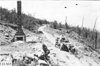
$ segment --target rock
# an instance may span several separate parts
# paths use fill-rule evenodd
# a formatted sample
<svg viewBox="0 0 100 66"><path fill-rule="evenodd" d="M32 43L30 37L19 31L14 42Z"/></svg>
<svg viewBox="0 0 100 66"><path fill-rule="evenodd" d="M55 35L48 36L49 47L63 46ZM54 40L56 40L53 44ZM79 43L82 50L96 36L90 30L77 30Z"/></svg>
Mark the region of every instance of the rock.
<svg viewBox="0 0 100 66"><path fill-rule="evenodd" d="M69 52L69 48L64 44L61 46L61 50L64 51Z"/></svg>

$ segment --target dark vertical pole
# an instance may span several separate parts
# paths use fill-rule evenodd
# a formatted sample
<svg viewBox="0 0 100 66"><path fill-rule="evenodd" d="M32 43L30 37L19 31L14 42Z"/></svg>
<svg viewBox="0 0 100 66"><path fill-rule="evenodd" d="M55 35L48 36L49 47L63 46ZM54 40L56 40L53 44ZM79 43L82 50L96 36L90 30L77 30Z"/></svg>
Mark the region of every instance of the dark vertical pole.
<svg viewBox="0 0 100 66"><path fill-rule="evenodd" d="M21 24L22 26L21 19L21 1L17 1L17 13L18 25L18 29L21 29Z"/></svg>
<svg viewBox="0 0 100 66"><path fill-rule="evenodd" d="M17 13L19 17L21 14L21 1L17 1Z"/></svg>

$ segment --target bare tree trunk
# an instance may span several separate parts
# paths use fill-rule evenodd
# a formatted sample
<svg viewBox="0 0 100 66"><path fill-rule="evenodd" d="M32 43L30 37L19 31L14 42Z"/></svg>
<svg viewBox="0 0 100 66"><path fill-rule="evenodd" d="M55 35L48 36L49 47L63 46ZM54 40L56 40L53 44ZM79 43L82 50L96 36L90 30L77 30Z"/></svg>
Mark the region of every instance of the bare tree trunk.
<svg viewBox="0 0 100 66"><path fill-rule="evenodd" d="M98 17L97 15L97 19L96 17L93 29L94 34L95 32L94 36L95 40L94 44L94 48L97 49L97 33L96 28L96 24Z"/></svg>
<svg viewBox="0 0 100 66"><path fill-rule="evenodd" d="M95 37L95 49L97 49L97 38L98 34L96 30Z"/></svg>

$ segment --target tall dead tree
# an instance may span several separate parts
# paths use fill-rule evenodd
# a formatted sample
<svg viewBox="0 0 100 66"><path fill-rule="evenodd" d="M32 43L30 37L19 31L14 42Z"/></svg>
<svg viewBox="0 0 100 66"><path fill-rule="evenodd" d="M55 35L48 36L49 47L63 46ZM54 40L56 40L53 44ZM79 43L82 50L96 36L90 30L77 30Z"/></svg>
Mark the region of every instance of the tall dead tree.
<svg viewBox="0 0 100 66"><path fill-rule="evenodd" d="M95 35L95 49L97 49L97 42L98 34L96 30Z"/></svg>
<svg viewBox="0 0 100 66"><path fill-rule="evenodd" d="M97 18L95 19L94 28L93 26L94 38L94 42L93 46L96 50L97 48L97 42L98 34L96 30L96 24L98 17L97 15Z"/></svg>
<svg viewBox="0 0 100 66"><path fill-rule="evenodd" d="M83 28L84 21L84 17L83 15L82 22L82 30Z"/></svg>
<svg viewBox="0 0 100 66"><path fill-rule="evenodd" d="M84 21L84 17L83 15L82 22L82 28L80 34L81 32L81 36L83 36L82 31L83 33L83 27Z"/></svg>
<svg viewBox="0 0 100 66"><path fill-rule="evenodd" d="M69 29L69 26L67 22L67 15L65 18L65 29Z"/></svg>
<svg viewBox="0 0 100 66"><path fill-rule="evenodd" d="M94 28L93 26L93 31L95 31L97 19L98 19L98 15L96 19L95 18Z"/></svg>

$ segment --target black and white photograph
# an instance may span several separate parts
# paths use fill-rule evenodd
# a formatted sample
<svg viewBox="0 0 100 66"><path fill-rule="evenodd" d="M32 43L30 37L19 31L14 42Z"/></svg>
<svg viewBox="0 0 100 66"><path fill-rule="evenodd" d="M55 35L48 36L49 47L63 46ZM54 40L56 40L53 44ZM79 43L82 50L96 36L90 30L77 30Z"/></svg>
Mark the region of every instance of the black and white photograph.
<svg viewBox="0 0 100 66"><path fill-rule="evenodd" d="M0 66L100 66L100 1L98 0L0 0Z"/></svg>

